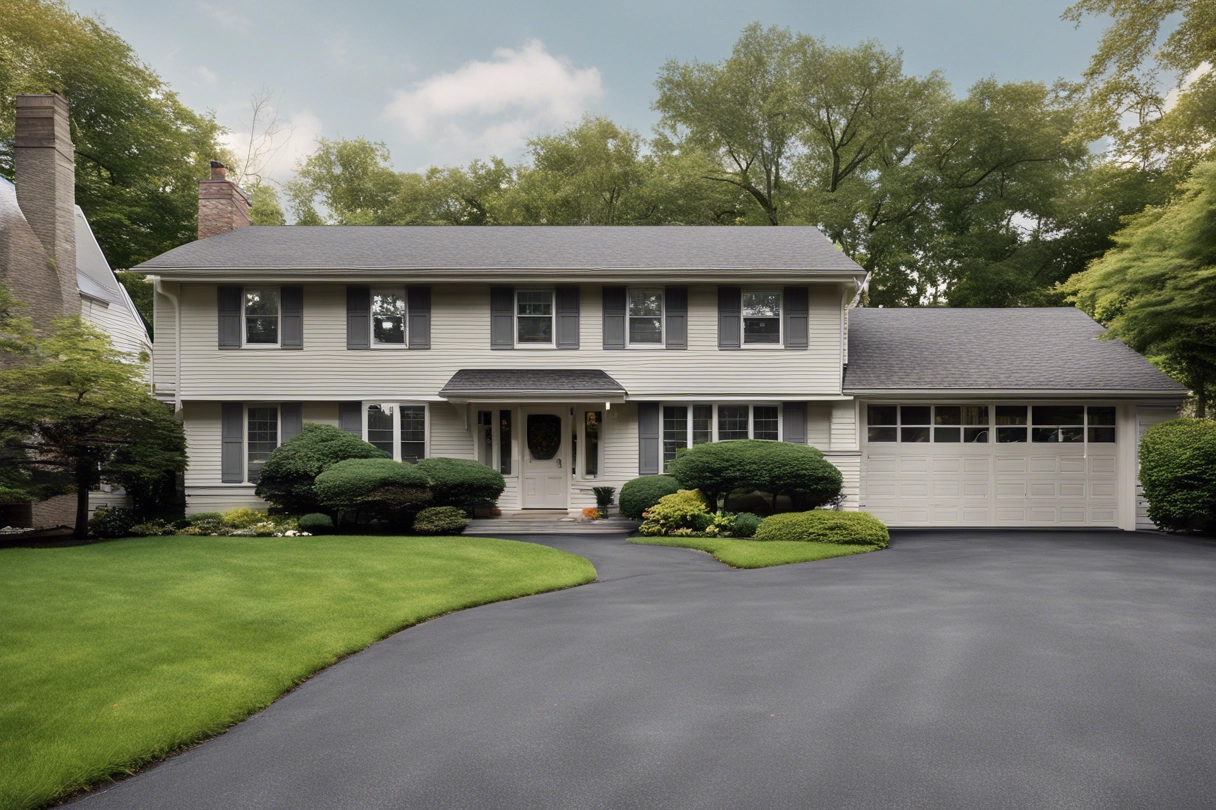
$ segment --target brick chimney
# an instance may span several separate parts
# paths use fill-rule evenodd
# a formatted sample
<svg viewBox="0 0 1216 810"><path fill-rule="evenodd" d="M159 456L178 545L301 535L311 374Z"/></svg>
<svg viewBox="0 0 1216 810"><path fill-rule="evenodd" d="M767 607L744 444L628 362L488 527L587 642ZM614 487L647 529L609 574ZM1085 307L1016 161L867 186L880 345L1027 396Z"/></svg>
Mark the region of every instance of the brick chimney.
<svg viewBox="0 0 1216 810"><path fill-rule="evenodd" d="M17 95L14 159L17 200L23 215L53 261L59 278L64 314L72 315L80 313L76 263L74 176L74 147L70 135L68 102L58 94L42 95Z"/></svg>
<svg viewBox="0 0 1216 810"><path fill-rule="evenodd" d="M248 197L235 184L227 179L227 169L220 161L210 160L211 174L208 180L199 180L198 239L204 239L233 229L251 225Z"/></svg>

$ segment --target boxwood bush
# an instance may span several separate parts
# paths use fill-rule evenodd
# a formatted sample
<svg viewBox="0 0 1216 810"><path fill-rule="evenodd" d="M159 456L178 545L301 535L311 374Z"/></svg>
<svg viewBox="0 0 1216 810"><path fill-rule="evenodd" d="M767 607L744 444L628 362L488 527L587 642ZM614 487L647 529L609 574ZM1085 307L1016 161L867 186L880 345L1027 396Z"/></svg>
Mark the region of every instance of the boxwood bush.
<svg viewBox="0 0 1216 810"><path fill-rule="evenodd" d="M733 440L723 442L699 444L679 454L670 464L668 472L685 489L700 489L712 505L716 504L719 498L736 491L760 491L775 496L786 495L800 508L811 509L831 502L840 495L843 484L842 473L815 448L783 442L755 440Z"/></svg>
<svg viewBox="0 0 1216 810"><path fill-rule="evenodd" d="M431 502L428 477L417 465L398 462L385 458L350 459L333 464L317 476L314 487L320 505L353 519L356 523L365 518L385 520L393 529L409 529L417 514Z"/></svg>
<svg viewBox="0 0 1216 810"><path fill-rule="evenodd" d="M333 426L308 423L304 425L301 433L285 442L273 451L263 467L255 490L256 494L280 510L290 514L301 514L319 511L320 504L314 489L314 481L320 473L335 463L350 459L387 458L386 454L357 436Z"/></svg>
<svg viewBox="0 0 1216 810"><path fill-rule="evenodd" d="M754 535L755 541L782 541L819 542L852 545L871 545L883 548L889 546L889 534L885 524L868 513L825 510L815 510L806 512L772 515L762 520Z"/></svg>
<svg viewBox="0 0 1216 810"><path fill-rule="evenodd" d="M642 519L644 511L657 504L661 497L678 492L681 488L679 484L673 477L665 475L637 477L623 485L619 497L619 507L621 514L634 519Z"/></svg>
<svg viewBox="0 0 1216 810"><path fill-rule="evenodd" d="M1148 505L1148 517L1160 527L1166 530L1216 532L1216 421L1187 418L1158 423L1146 431L1140 443L1140 480Z"/></svg>
<svg viewBox="0 0 1216 810"><path fill-rule="evenodd" d="M492 508L505 488L505 479L498 471L479 462L471 460L438 457L420 460L414 466L429 479L433 502L437 506L450 506L462 509L468 516L472 516L474 508Z"/></svg>
<svg viewBox="0 0 1216 810"><path fill-rule="evenodd" d="M334 524L332 519L329 515L322 513L309 513L300 517L298 521L298 527L301 532L306 532L312 535L320 535L331 534L334 530Z"/></svg>
<svg viewBox="0 0 1216 810"><path fill-rule="evenodd" d="M752 513L744 512L734 516L730 529L731 535L741 538L750 538L754 536L762 521L760 517Z"/></svg>
<svg viewBox="0 0 1216 810"><path fill-rule="evenodd" d="M462 509L452 506L442 506L423 509L418 515L413 524L413 529L415 533L426 535L453 535L461 533L469 524L469 520Z"/></svg>
<svg viewBox="0 0 1216 810"><path fill-rule="evenodd" d="M138 522L138 517L132 508L101 506L96 509L88 524L88 531L90 536L101 539L113 539L131 536L131 530Z"/></svg>

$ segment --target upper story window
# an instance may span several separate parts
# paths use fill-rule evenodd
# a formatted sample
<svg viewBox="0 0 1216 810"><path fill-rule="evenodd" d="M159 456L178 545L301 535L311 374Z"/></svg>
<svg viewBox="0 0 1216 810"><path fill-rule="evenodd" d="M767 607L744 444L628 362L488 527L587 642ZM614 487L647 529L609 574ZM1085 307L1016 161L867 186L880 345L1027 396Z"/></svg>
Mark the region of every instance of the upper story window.
<svg viewBox="0 0 1216 810"><path fill-rule="evenodd" d="M246 345L278 345L280 330L280 290L274 287L244 287L243 295L244 341Z"/></svg>
<svg viewBox="0 0 1216 810"><path fill-rule="evenodd" d="M407 301L405 287L381 287L371 289L371 325L373 346L406 346L407 310Z"/></svg>
<svg viewBox="0 0 1216 810"><path fill-rule="evenodd" d="M777 290L742 290L742 309L743 331L742 340L744 345L779 345L781 341L781 292Z"/></svg>
<svg viewBox="0 0 1216 810"><path fill-rule="evenodd" d="M663 345L663 288L631 289L628 293L628 340L630 345Z"/></svg>
<svg viewBox="0 0 1216 810"><path fill-rule="evenodd" d="M521 345L554 345L554 292L550 290L517 290L516 295L516 342Z"/></svg>

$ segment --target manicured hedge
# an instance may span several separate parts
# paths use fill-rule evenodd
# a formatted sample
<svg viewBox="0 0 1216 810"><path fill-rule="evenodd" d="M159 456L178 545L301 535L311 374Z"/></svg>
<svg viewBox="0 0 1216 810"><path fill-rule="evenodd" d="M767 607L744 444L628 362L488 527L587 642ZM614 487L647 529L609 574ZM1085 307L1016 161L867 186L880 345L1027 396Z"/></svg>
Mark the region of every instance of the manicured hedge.
<svg viewBox="0 0 1216 810"><path fill-rule="evenodd" d="M810 509L829 503L839 497L843 484L842 473L815 448L783 442L752 440L735 440L697 445L679 454L670 464L668 471L684 489L700 489L713 504L719 498L739 490L760 491L774 496L787 495L801 508Z"/></svg>
<svg viewBox="0 0 1216 810"><path fill-rule="evenodd" d="M285 442L273 451L263 467L255 492L266 501L286 513L297 514L316 512L321 505L314 489L314 481L321 472L336 463L350 459L386 458L386 454L353 434L332 426L308 423L304 425L301 433Z"/></svg>
<svg viewBox="0 0 1216 810"><path fill-rule="evenodd" d="M333 465L316 477L315 490L319 501L325 507L354 517L355 521L367 517L383 519L394 528L407 529L411 527L417 514L431 502L428 477L417 465L398 462L385 458L351 459Z"/></svg>
<svg viewBox="0 0 1216 810"><path fill-rule="evenodd" d="M656 504L663 497L677 492L682 488L673 477L664 475L645 476L634 479L623 485L619 497L619 507L622 515L636 519L642 519L644 512Z"/></svg>
<svg viewBox="0 0 1216 810"><path fill-rule="evenodd" d="M886 548L889 543L889 535L886 525L868 513L825 510L815 510L806 512L773 515L763 519L754 535L755 541L783 541L820 542L853 545L871 545Z"/></svg>
<svg viewBox="0 0 1216 810"><path fill-rule="evenodd" d="M462 509L470 517L476 508L492 508L505 488L505 479L498 471L477 461L441 457L421 460L413 466L429 479L433 502L437 506L450 506Z"/></svg>
<svg viewBox="0 0 1216 810"><path fill-rule="evenodd" d="M300 517L298 521L298 527L301 532L306 532L313 535L322 535L334 533L334 525L333 521L329 515L322 513L310 513Z"/></svg>
<svg viewBox="0 0 1216 810"><path fill-rule="evenodd" d="M1187 418L1158 423L1146 431L1140 443L1140 480L1148 505L1148 517L1161 528L1176 531L1216 532L1216 421Z"/></svg>
<svg viewBox="0 0 1216 810"><path fill-rule="evenodd" d="M741 538L750 538L754 536L762 521L760 517L752 513L746 512L735 515L731 527L730 532L733 536Z"/></svg>
<svg viewBox="0 0 1216 810"><path fill-rule="evenodd" d="M418 515L413 524L414 533L425 535L455 535L460 533L469 525L469 520L462 509L452 506L442 506L423 509Z"/></svg>

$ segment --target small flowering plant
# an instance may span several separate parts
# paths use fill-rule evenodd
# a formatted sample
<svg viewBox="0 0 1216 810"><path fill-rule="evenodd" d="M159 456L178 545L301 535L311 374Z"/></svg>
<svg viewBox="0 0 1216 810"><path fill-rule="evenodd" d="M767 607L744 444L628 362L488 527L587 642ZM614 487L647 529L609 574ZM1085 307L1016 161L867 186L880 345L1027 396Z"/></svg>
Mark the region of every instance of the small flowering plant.
<svg viewBox="0 0 1216 810"><path fill-rule="evenodd" d="M595 507L586 507L582 509L582 515L585 520L595 520L601 517L601 512Z"/></svg>

